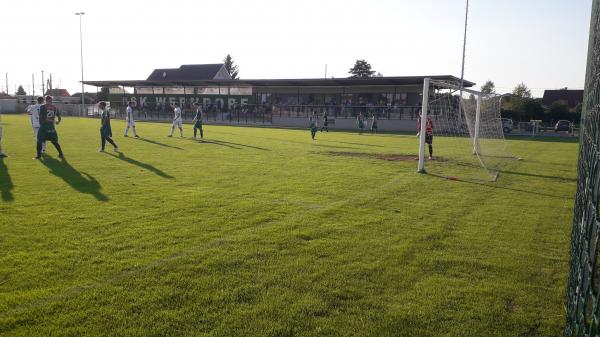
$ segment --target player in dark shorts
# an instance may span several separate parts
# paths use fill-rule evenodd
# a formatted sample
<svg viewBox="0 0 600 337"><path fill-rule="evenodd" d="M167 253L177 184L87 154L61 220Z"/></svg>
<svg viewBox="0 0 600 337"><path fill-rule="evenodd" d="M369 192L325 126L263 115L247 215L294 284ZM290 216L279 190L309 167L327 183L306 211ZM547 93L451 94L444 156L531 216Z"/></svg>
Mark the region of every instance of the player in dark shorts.
<svg viewBox="0 0 600 337"><path fill-rule="evenodd" d="M107 104L103 100L97 104L101 111L101 126L100 130L101 142L101 147L99 152L104 152L105 148L105 145L107 141L114 147L114 152L119 152L118 147L112 139L112 131L110 123L110 113L108 109L106 109Z"/></svg>
<svg viewBox="0 0 600 337"><path fill-rule="evenodd" d="M378 126L378 120L377 113L373 113L372 117L371 134L377 134Z"/></svg>
<svg viewBox="0 0 600 337"><path fill-rule="evenodd" d="M320 130L322 133L324 129L327 133L328 131L328 116L327 112L324 112L323 117L323 124Z"/></svg>
<svg viewBox="0 0 600 337"><path fill-rule="evenodd" d="M45 141L50 141L54 146L58 152L59 158L64 159L64 155L58 141L58 136L55 128L55 124L58 125L61 121L61 116L58 108L53 105L51 96L45 96L45 104L40 106L39 117L40 127L38 131L37 142L37 154L35 159L40 159L41 157L42 146Z"/></svg>
<svg viewBox="0 0 600 337"><path fill-rule="evenodd" d="M203 139L203 127L202 129L203 124L202 119L203 115L202 110L202 106L198 103L194 103L194 106L196 106L196 114L193 120L194 124L194 139L196 139L197 135L197 129L198 131L199 129L201 138Z"/></svg>
<svg viewBox="0 0 600 337"><path fill-rule="evenodd" d="M363 134L364 128L364 116L361 111L357 117L357 119L359 131L360 134Z"/></svg>
<svg viewBox="0 0 600 337"><path fill-rule="evenodd" d="M317 124L317 116L315 111L314 110L309 118L309 120L311 135L312 140L315 140L315 136L318 129Z"/></svg>
<svg viewBox="0 0 600 337"><path fill-rule="evenodd" d="M425 141L427 145L428 143L429 153L429 160L433 159L433 124L431 119L428 115L427 117L426 124L426 130ZM420 135L421 127L421 122L422 114L420 111L419 114L418 123L417 121L418 130L417 135Z"/></svg>

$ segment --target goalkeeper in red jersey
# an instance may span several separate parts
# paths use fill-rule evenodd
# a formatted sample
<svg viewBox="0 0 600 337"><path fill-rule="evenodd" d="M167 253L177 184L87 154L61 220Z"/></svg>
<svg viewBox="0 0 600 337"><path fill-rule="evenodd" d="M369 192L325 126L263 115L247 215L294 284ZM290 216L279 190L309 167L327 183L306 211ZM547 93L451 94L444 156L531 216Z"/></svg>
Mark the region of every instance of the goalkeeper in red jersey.
<svg viewBox="0 0 600 337"><path fill-rule="evenodd" d="M429 159L432 160L433 158L433 145L432 147L433 139L433 123L430 117L428 115L427 117L426 124L425 137L425 141L428 145L429 151ZM417 136L420 136L421 128L421 123L422 113L420 110L417 125Z"/></svg>

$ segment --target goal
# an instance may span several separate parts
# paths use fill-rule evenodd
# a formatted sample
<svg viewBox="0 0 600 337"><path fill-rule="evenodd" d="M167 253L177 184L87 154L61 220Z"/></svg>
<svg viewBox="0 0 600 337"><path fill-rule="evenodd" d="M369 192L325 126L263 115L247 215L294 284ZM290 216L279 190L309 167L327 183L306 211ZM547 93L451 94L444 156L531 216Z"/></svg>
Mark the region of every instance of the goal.
<svg viewBox="0 0 600 337"><path fill-rule="evenodd" d="M424 78L423 96L420 123L420 130L426 130L428 118L433 126L433 133L435 141L433 159L429 160L429 146L425 132L420 132L418 172L423 173L428 173L454 179L496 180L501 169L510 159L514 158L508 151L504 135L501 117L502 95L484 93L460 87L459 83L440 81Z"/></svg>

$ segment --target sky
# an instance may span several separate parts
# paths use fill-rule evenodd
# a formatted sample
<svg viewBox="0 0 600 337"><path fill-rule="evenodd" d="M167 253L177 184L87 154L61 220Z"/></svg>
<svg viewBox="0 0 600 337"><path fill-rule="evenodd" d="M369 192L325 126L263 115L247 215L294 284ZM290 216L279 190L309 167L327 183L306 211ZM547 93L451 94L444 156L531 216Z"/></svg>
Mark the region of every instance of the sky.
<svg viewBox="0 0 600 337"><path fill-rule="evenodd" d="M144 80L154 68L175 68L183 64L221 63L225 55L230 54L240 69L239 77L249 79L346 77L356 59L365 59L383 76L448 75L460 76L466 0L304 0L300 1L272 0L238 0L216 1L193 0L145 1L117 0L33 1L12 1L0 11L0 30L3 34L0 56L0 92L6 89L4 74L8 73L8 86L10 94L21 83L29 94L34 73L36 93L41 93L41 73L52 74L54 87L67 88L71 93L80 92L81 68L80 59L79 18L74 12L85 12L82 21L84 80ZM535 96L541 96L544 89L582 88L584 83L588 36L592 0L470 0L465 69L465 79L481 84L492 79L500 93L510 92L518 83L525 83ZM86 86L85 91L97 91L94 87Z"/></svg>

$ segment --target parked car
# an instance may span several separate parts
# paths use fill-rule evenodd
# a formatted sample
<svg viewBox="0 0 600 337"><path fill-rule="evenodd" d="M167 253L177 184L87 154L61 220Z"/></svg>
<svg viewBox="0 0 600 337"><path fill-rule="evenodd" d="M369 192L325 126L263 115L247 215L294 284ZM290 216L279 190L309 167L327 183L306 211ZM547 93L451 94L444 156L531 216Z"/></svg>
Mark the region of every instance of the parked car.
<svg viewBox="0 0 600 337"><path fill-rule="evenodd" d="M571 127L571 125L570 121L566 120L560 120L555 124L554 129L555 132L564 131L570 131Z"/></svg>
<svg viewBox="0 0 600 337"><path fill-rule="evenodd" d="M513 120L508 118L501 118L502 126L504 134L505 133L509 133L513 130L514 124L513 125Z"/></svg>

